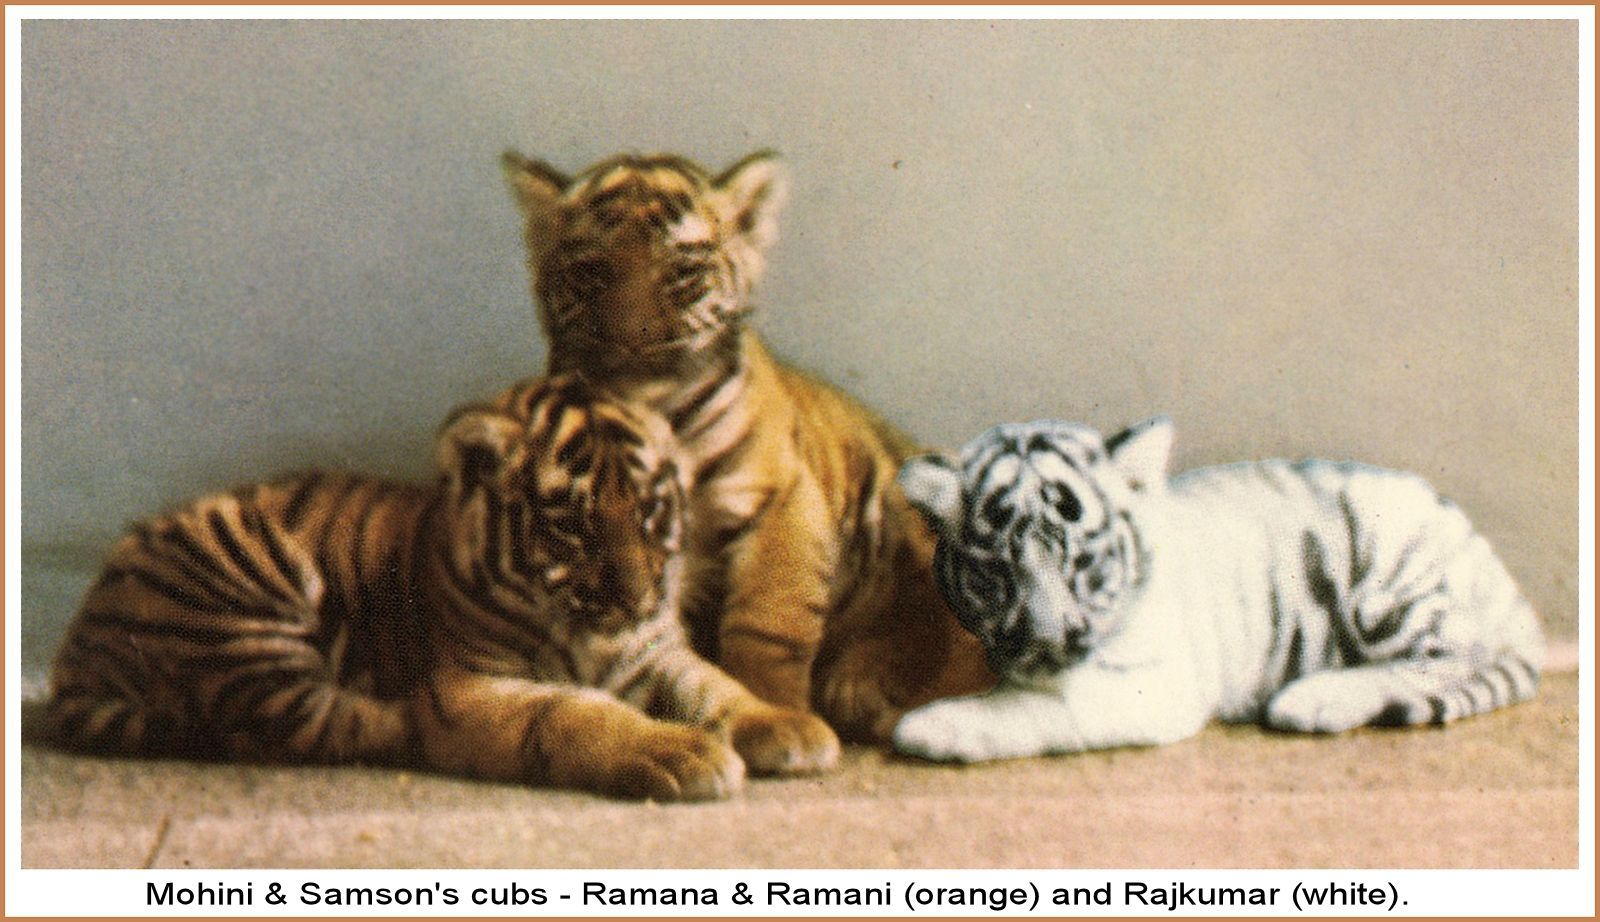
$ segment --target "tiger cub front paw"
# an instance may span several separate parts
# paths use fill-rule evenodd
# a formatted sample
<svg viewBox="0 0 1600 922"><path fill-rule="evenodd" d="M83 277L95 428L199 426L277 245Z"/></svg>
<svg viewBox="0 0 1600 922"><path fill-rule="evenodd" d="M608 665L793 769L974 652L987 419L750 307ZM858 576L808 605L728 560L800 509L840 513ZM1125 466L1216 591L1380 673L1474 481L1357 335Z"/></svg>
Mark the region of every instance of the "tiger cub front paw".
<svg viewBox="0 0 1600 922"><path fill-rule="evenodd" d="M666 723L655 723L616 749L602 768L598 786L605 793L622 798L664 801L696 801L724 799L741 789L745 775L745 764L737 752L713 734L697 727Z"/></svg>
<svg viewBox="0 0 1600 922"><path fill-rule="evenodd" d="M972 763L996 758L989 734L993 724L975 719L966 700L951 699L937 702L914 709L904 715L894 729L892 739L894 748L901 753L933 761Z"/></svg>
<svg viewBox="0 0 1600 922"><path fill-rule="evenodd" d="M841 754L839 740L831 728L816 715L797 710L766 705L737 714L729 723L728 731L732 744L754 774L789 775L819 773L835 767Z"/></svg>

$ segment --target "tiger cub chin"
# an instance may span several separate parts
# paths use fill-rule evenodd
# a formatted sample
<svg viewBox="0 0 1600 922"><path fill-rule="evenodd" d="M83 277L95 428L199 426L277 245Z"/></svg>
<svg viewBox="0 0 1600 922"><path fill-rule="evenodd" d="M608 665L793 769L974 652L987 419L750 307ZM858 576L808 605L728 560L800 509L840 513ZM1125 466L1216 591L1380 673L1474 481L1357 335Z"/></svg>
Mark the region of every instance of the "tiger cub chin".
<svg viewBox="0 0 1600 922"><path fill-rule="evenodd" d="M898 476L909 498L940 534L935 566L941 587L965 625L979 637L1002 684L989 694L939 701L908 713L894 731L896 748L925 758L966 762L1176 741L1197 733L1208 720L1257 721L1282 730L1333 733L1364 725L1439 724L1530 698L1537 688L1543 645L1535 614L1496 555L1459 509L1414 475L1332 460L1265 461L1199 469L1167 479L1172 424L1157 418L1105 440L1091 428L1050 421L996 427L965 446L959 460L928 456L909 461Z"/></svg>
<svg viewBox="0 0 1600 922"><path fill-rule="evenodd" d="M598 399L580 379L567 376L521 385L494 403L461 408L437 439L438 481L427 487L334 473L312 473L210 496L137 526L117 544L71 627L54 666L50 721L61 742L92 751L301 762L367 762L409 765L491 779L580 788L626 797L705 800L738 790L746 772L791 773L826 769L837 759L838 741L820 719L764 703L690 651L677 616L684 482L665 422L651 414Z"/></svg>

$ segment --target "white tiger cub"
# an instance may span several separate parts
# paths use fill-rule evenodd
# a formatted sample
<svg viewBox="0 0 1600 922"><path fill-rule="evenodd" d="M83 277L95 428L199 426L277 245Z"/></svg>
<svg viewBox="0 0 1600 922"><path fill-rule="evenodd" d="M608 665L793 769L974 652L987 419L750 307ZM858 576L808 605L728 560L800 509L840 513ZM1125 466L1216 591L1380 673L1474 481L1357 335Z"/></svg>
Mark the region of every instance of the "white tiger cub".
<svg viewBox="0 0 1600 922"><path fill-rule="evenodd" d="M1159 417L1105 440L1090 427L1051 421L997 426L964 447L959 460L923 455L904 464L898 481L940 537L934 565L941 588L965 625L980 638L1001 684L989 693L935 702L907 713L893 733L897 749L924 758L967 762L1170 742L1196 734L1210 719L1257 721L1285 730L1334 733L1362 725L1439 724L1527 699L1537 690L1543 643L1535 614L1496 555L1459 509L1416 476L1353 463L1265 461L1199 469L1167 479L1173 426Z"/></svg>

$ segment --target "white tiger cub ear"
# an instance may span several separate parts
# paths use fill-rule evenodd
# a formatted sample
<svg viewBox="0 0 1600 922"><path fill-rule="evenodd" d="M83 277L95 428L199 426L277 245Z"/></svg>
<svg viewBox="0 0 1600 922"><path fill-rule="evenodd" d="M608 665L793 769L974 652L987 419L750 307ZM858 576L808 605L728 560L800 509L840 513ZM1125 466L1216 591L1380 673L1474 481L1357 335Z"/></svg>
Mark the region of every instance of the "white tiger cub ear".
<svg viewBox="0 0 1600 922"><path fill-rule="evenodd" d="M436 460L439 469L456 489L497 482L508 467L508 460L520 450L526 426L508 415L488 409L470 408L459 412L445 425L437 441Z"/></svg>
<svg viewBox="0 0 1600 922"><path fill-rule="evenodd" d="M1162 415L1136 424L1105 440L1105 445L1113 465L1127 478L1134 489L1141 490L1164 487L1166 480L1175 430L1170 419Z"/></svg>
<svg viewBox="0 0 1600 922"><path fill-rule="evenodd" d="M765 250L777 240L777 216L787 198L788 188L787 171L773 150L760 150L744 158L715 179L713 185L720 194L719 211L724 223L758 250Z"/></svg>
<svg viewBox="0 0 1600 922"><path fill-rule="evenodd" d="M962 505L962 484L961 475L954 461L941 455L931 454L909 458L902 466L896 478L911 505L921 513L936 531L947 532L959 528Z"/></svg>

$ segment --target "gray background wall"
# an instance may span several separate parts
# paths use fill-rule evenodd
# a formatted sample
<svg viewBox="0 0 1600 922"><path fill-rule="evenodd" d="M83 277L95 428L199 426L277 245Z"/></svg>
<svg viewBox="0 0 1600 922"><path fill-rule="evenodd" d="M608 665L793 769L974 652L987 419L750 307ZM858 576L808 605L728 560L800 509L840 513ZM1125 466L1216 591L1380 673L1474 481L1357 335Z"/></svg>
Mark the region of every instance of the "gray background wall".
<svg viewBox="0 0 1600 922"><path fill-rule="evenodd" d="M22 538L25 665L37 675L105 549L125 524L200 492L314 463L425 477L432 429L449 408L542 368L514 214L495 160L508 145L574 169L619 149L678 151L717 167L763 145L785 152L795 181L757 321L779 352L846 385L926 441L955 446L995 421L1055 415L1112 427L1161 411L1177 419L1179 466L1258 456L1323 454L1418 470L1460 501L1494 540L1557 636L1574 636L1577 604L1577 30L1572 22L654 22L33 22L22 28Z"/></svg>

